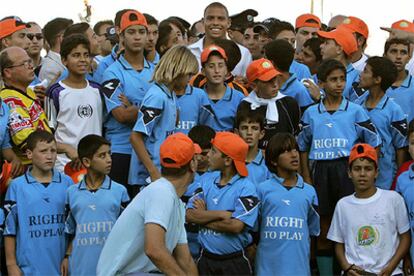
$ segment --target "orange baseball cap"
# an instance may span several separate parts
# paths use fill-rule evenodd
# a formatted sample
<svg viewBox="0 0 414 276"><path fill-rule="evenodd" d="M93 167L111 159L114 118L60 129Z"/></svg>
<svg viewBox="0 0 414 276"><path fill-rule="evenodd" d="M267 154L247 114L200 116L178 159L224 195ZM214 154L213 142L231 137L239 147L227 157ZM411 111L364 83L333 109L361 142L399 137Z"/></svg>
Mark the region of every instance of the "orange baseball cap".
<svg viewBox="0 0 414 276"><path fill-rule="evenodd" d="M182 133L177 133L167 137L160 147L160 153L161 165L167 168L179 168L189 163L195 154L198 154L202 152L198 144L193 143L193 141L186 135Z"/></svg>
<svg viewBox="0 0 414 276"><path fill-rule="evenodd" d="M341 25L339 26L343 27L348 28L353 32L356 32L360 34L366 38L364 39L367 39L369 34L369 30L367 24L362 20L356 17L350 16L346 18L345 18Z"/></svg>
<svg viewBox="0 0 414 276"><path fill-rule="evenodd" d="M258 79L258 80L263 81L269 81L275 77L282 74L280 72L276 70L271 61L264 58L262 58L251 62L246 71L246 75L249 82L252 82Z"/></svg>
<svg viewBox="0 0 414 276"><path fill-rule="evenodd" d="M393 23L391 27L391 28L400 30L408 32L414 33L414 23L411 22L406 20L400 20L398 21Z"/></svg>
<svg viewBox="0 0 414 276"><path fill-rule="evenodd" d="M216 45L211 45L208 47L203 49L203 50L201 54L201 63L206 63L210 55L214 52L215 52L219 53L221 57L227 61L227 57L226 53L224 49Z"/></svg>
<svg viewBox="0 0 414 276"><path fill-rule="evenodd" d="M69 163L66 164L64 168L64 173L70 177L72 177L71 178L75 184L80 182L87 173L87 169L83 167L79 170L77 170L73 169L71 165L72 165L70 161Z"/></svg>
<svg viewBox="0 0 414 276"><path fill-rule="evenodd" d="M321 37L329 39L333 39L336 43L342 47L344 52L349 56L350 55L358 50L357 43L355 38L351 31L347 28L341 27L343 25L341 25L337 28L329 32L322 31L318 31L317 34Z"/></svg>
<svg viewBox="0 0 414 276"><path fill-rule="evenodd" d="M214 146L223 153L228 156L232 159L235 165L238 174L244 177L248 176L248 171L246 165L246 159L248 151L248 144L239 136L233 133L229 132L217 132L215 137L212 141L212 145Z"/></svg>
<svg viewBox="0 0 414 276"><path fill-rule="evenodd" d="M143 14L135 10L131 10L124 13L121 18L120 25L120 32L124 31L127 28L134 25L141 25L147 28L148 26L146 19Z"/></svg>
<svg viewBox="0 0 414 276"><path fill-rule="evenodd" d="M15 18L12 18L8 17L0 21L0 39L2 39L20 30L27 28L28 26L27 24Z"/></svg>
<svg viewBox="0 0 414 276"><path fill-rule="evenodd" d="M321 20L316 16L312 14L303 14L296 18L295 28L297 29L303 27L308 27L321 28Z"/></svg>
<svg viewBox="0 0 414 276"><path fill-rule="evenodd" d="M367 158L375 162L375 163L378 167L377 153L375 149L370 145L369 144L359 143L360 144L355 144L351 150L349 158L349 165L351 165L353 161L359 158Z"/></svg>

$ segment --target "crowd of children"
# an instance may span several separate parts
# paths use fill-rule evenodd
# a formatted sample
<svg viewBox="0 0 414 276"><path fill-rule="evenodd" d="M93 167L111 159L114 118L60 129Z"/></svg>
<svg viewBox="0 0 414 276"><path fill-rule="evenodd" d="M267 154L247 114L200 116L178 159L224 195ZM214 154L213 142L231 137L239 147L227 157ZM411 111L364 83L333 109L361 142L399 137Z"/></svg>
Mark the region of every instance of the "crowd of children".
<svg viewBox="0 0 414 276"><path fill-rule="evenodd" d="M202 20L191 25L180 17L170 17L159 23L153 16L130 9L119 10L113 20L98 22L93 29L86 22L76 23L66 18L54 18L41 29L35 22L25 23L13 15L0 20L0 58L1 84L0 99L1 193L0 225L2 250L1 275L147 275L151 274L186 275L413 275L414 259L414 171L414 138L414 81L408 69L414 43L414 23L402 19L386 29L391 37L385 42L383 56L368 57L364 52L369 28L361 19L351 16L343 18L337 26L325 26L315 15L303 14L297 18L295 25L274 18L252 22L257 13L251 9L231 17L223 4L214 1L205 8ZM48 56L39 55L47 41Z"/></svg>

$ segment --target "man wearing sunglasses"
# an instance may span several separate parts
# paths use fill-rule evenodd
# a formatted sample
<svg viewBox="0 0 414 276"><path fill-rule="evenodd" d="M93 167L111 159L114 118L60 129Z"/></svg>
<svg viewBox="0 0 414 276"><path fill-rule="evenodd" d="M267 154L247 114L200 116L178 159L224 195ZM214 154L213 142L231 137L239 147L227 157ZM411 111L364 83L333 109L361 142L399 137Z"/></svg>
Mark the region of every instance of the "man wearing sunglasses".
<svg viewBox="0 0 414 276"><path fill-rule="evenodd" d="M35 75L38 76L39 74L42 58L40 54L44 44L44 40L41 27L35 22L29 22L30 27L28 29L27 27L27 32L26 36L30 41L29 47L27 51L28 55L32 58L35 70Z"/></svg>

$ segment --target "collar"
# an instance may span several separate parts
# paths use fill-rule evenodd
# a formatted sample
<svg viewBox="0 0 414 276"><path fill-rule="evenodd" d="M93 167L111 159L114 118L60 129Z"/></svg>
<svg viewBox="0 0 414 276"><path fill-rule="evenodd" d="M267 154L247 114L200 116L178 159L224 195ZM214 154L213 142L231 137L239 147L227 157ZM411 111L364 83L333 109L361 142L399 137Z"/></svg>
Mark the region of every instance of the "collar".
<svg viewBox="0 0 414 276"><path fill-rule="evenodd" d="M304 185L304 182L302 177L298 174L296 174L297 176L297 182L295 186L293 186L299 188L303 189ZM272 175L277 182L284 187L286 186L283 186L283 182L286 180L283 178L278 176L277 174L273 173Z"/></svg>
<svg viewBox="0 0 414 276"><path fill-rule="evenodd" d="M5 83L4 82L4 87L3 89L15 90L16 91L24 94L27 95L27 92L14 87L14 86L9 85Z"/></svg>
<svg viewBox="0 0 414 276"><path fill-rule="evenodd" d="M351 72L355 70L355 69L352 63L349 63L346 68L347 75L348 74Z"/></svg>
<svg viewBox="0 0 414 276"><path fill-rule="evenodd" d="M215 178L214 183L217 187L221 188L226 186L231 185L238 181L238 180L242 178L241 177L237 172L226 185L222 186L220 184L221 174L220 174Z"/></svg>
<svg viewBox="0 0 414 276"><path fill-rule="evenodd" d="M190 85L187 84L185 91L185 95L191 95L193 93L194 87Z"/></svg>
<svg viewBox="0 0 414 276"><path fill-rule="evenodd" d="M384 95L375 107L374 109L378 109L380 110L384 109L389 100L389 97L385 95ZM364 107L366 107L366 102L368 97L365 97L362 102Z"/></svg>
<svg viewBox="0 0 414 276"><path fill-rule="evenodd" d="M262 150L259 149L258 153L255 158L252 162L253 163L259 165L261 165L264 160L264 157L262 153Z"/></svg>
<svg viewBox="0 0 414 276"><path fill-rule="evenodd" d="M25 174L26 182L29 184L39 183L33 176L31 173L32 166L26 172ZM50 182L60 183L62 182L61 175L60 173L53 169L52 181Z"/></svg>
<svg viewBox="0 0 414 276"><path fill-rule="evenodd" d="M414 178L414 163L412 163L409 168L409 177L412 181Z"/></svg>
<svg viewBox="0 0 414 276"><path fill-rule="evenodd" d="M156 86L157 85L169 98L173 98L173 96L174 92L170 91L166 85L165 84L157 83L159 82L154 82Z"/></svg>
<svg viewBox="0 0 414 276"><path fill-rule="evenodd" d="M125 60L124 54L121 54L118 60L124 68L124 69L128 70L132 70L137 71L130 65L126 59ZM149 63L144 57L144 68L142 69L149 69L150 67Z"/></svg>
<svg viewBox="0 0 414 276"><path fill-rule="evenodd" d="M286 81L280 89L280 91L284 92L285 91L290 87L290 86L297 78L295 73L290 73L290 76L288 80L286 80Z"/></svg>
<svg viewBox="0 0 414 276"><path fill-rule="evenodd" d="M196 42L188 46L189 49L197 49L201 52L202 52L204 47L203 46L205 37L204 37L200 39Z"/></svg>
<svg viewBox="0 0 414 276"><path fill-rule="evenodd" d="M223 96L220 100L231 101L233 96L233 89L231 88L226 84L225 83L226 89L225 94Z"/></svg>
<svg viewBox="0 0 414 276"><path fill-rule="evenodd" d="M412 81L412 77L407 71L407 76L404 80L400 87L402 87L406 88L410 87Z"/></svg>
<svg viewBox="0 0 414 276"><path fill-rule="evenodd" d="M337 111L345 111L347 110L349 105L349 101L342 97L342 101ZM323 102L323 101L324 100L320 101L318 105L318 109L319 113L323 113L327 112L326 108Z"/></svg>
<svg viewBox="0 0 414 276"><path fill-rule="evenodd" d="M105 176L104 180L102 184L99 189L107 189L107 190L111 189L112 181L108 176ZM84 176L82 180L78 185L78 189L81 190L87 190L86 180L86 176Z"/></svg>

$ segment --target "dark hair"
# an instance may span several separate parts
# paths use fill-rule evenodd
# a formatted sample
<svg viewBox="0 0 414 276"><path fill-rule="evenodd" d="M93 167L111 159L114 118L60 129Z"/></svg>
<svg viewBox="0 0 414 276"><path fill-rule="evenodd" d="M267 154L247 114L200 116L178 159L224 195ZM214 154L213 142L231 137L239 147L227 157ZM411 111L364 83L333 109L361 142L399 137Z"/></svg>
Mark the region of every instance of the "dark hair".
<svg viewBox="0 0 414 276"><path fill-rule="evenodd" d="M288 22L284 21L277 20L273 22L272 31L272 37L275 38L283 31L290 31L294 33L295 35L295 30L292 24Z"/></svg>
<svg viewBox="0 0 414 276"><path fill-rule="evenodd" d="M246 121L254 123L259 123L260 125L260 129L263 130L264 128L264 123L265 121L264 114L257 109L254 110L250 109L250 105L239 105L236 115L235 119L234 126L235 129L239 129L240 125L243 121Z"/></svg>
<svg viewBox="0 0 414 276"><path fill-rule="evenodd" d="M210 3L204 10L203 15L204 16L207 10L207 9L215 7L213 8L223 8L225 10L227 17L229 17L229 13L227 7L221 3L219 2L212 2L214 3Z"/></svg>
<svg viewBox="0 0 414 276"><path fill-rule="evenodd" d="M277 167L271 162L277 162L280 155L286 151L289 151L294 149L298 149L298 145L295 138L292 134L286 132L282 132L276 134L270 139L265 151L265 163L268 169L273 173L277 173Z"/></svg>
<svg viewBox="0 0 414 276"><path fill-rule="evenodd" d="M170 34L173 30L173 29L170 24L176 25L169 20L163 20L158 26L158 34L159 34L157 42L155 47L157 52L158 52L161 58L163 55L168 49L164 49L164 51L161 51L161 47L166 45L169 39Z"/></svg>
<svg viewBox="0 0 414 276"><path fill-rule="evenodd" d="M114 24L115 23L111 20L103 20L98 22L94 25L93 30L97 35L102 35L99 31L102 26L107 25L113 26ZM104 30L105 32L106 34L106 30Z"/></svg>
<svg viewBox="0 0 414 276"><path fill-rule="evenodd" d="M346 69L344 65L340 62L337 60L333 59L329 59L324 61L323 61L319 67L318 68L317 76L318 80L325 82L330 74L335 70L342 70L345 75L346 78Z"/></svg>
<svg viewBox="0 0 414 276"><path fill-rule="evenodd" d="M391 46L391 45L396 44L401 44L407 47L407 51L410 52L410 42L407 40L405 39L394 38L387 40L384 46L384 55L386 55L388 51Z"/></svg>
<svg viewBox="0 0 414 276"><path fill-rule="evenodd" d="M98 135L92 134L85 136L79 141L77 149L79 159L86 158L92 159L94 154L95 154L102 145L106 145L111 146L110 142L103 137Z"/></svg>
<svg viewBox="0 0 414 276"><path fill-rule="evenodd" d="M114 19L114 24L116 27L120 27L120 25L121 19L123 14L129 11L135 11L132 9L124 9L117 11Z"/></svg>
<svg viewBox="0 0 414 276"><path fill-rule="evenodd" d="M203 149L210 149L212 145L211 140L215 137L216 133L211 127L204 125L196 125L189 131L188 136L193 142L197 144Z"/></svg>
<svg viewBox="0 0 414 276"><path fill-rule="evenodd" d="M71 51L79 45L83 45L87 48L89 53L90 53L90 43L86 36L82 34L73 34L63 38L60 51L61 58L67 58Z"/></svg>
<svg viewBox="0 0 414 276"><path fill-rule="evenodd" d="M159 23L157 19L151 15L146 13L143 14L146 20L148 25L158 25L158 23Z"/></svg>
<svg viewBox="0 0 414 276"><path fill-rule="evenodd" d="M316 60L316 62L321 62L322 60L321 50L320 46L323 42L324 41L320 38L318 37L314 37L309 39L304 42L303 47L307 47L312 51L315 56Z"/></svg>
<svg viewBox="0 0 414 276"><path fill-rule="evenodd" d="M63 18L55 18L47 23L44 27L43 29L43 33L45 37L45 39L49 45L50 47L54 47L56 45L56 41L57 35L65 31L66 28L73 24L73 21L69 19Z"/></svg>
<svg viewBox="0 0 414 276"><path fill-rule="evenodd" d="M395 81L396 80L398 75L398 71L394 63L387 58L383 57L376 56L368 58L366 65L370 65L373 75L373 77L381 77L381 83L380 85L381 89L385 92Z"/></svg>
<svg viewBox="0 0 414 276"><path fill-rule="evenodd" d="M357 32L354 32L354 33L356 37L356 41L358 42L358 41L361 37L364 41L361 47L363 48L365 47L367 43L367 39L361 34Z"/></svg>
<svg viewBox="0 0 414 276"><path fill-rule="evenodd" d="M86 32L90 27L90 25L89 24L85 22L80 22L82 23L77 23L72 25L67 28L66 29L63 36L64 38L74 34L85 34L86 36Z"/></svg>
<svg viewBox="0 0 414 276"><path fill-rule="evenodd" d="M294 58L294 54L295 50L287 40L277 39L267 43L264 47L265 56L272 62L275 67L281 71L285 72L289 72L289 69Z"/></svg>
<svg viewBox="0 0 414 276"><path fill-rule="evenodd" d="M194 36L198 35L196 30L196 26L198 23L202 23L203 22L202 19L199 20L193 23L193 25L191 25L189 35L190 36L196 37Z"/></svg>
<svg viewBox="0 0 414 276"><path fill-rule="evenodd" d="M43 130L36 130L29 135L27 139L27 149L33 151L38 143L41 142L51 143L52 142L56 142L55 138L53 134L47 131Z"/></svg>
<svg viewBox="0 0 414 276"><path fill-rule="evenodd" d="M411 136L409 135L413 133L414 133L414 119L409 122L407 137Z"/></svg>
<svg viewBox="0 0 414 276"><path fill-rule="evenodd" d="M178 177L182 176L186 174L190 168L190 162L184 165L179 168L168 168L161 165L161 172L162 176L167 176ZM162 160L167 163L176 163L172 160L167 158L167 159Z"/></svg>
<svg viewBox="0 0 414 276"><path fill-rule="evenodd" d="M1 76L3 76L3 70L13 65L13 61L11 60L9 55L8 53L8 49L6 48L0 52L0 66Z"/></svg>
<svg viewBox="0 0 414 276"><path fill-rule="evenodd" d="M228 59L226 63L227 64L227 68L229 72L233 71L233 70L241 60L241 53L240 49L236 43L234 41L226 39L214 39L214 44L224 49L225 52Z"/></svg>

